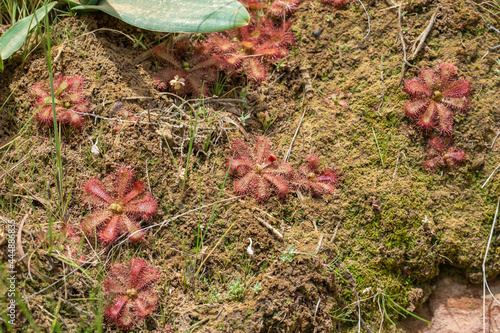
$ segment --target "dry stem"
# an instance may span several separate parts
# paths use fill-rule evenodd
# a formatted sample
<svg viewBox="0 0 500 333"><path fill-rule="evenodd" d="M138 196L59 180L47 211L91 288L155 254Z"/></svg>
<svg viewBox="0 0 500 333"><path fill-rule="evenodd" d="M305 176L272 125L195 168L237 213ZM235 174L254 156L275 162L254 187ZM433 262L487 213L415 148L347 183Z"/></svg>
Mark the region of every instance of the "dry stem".
<svg viewBox="0 0 500 333"><path fill-rule="evenodd" d="M440 7L438 6L435 11L431 18L429 23L426 28L415 41L413 48L415 49L411 57L413 61L417 55L422 48L424 43L432 28L435 22ZM415 48L417 41L419 41L419 43L416 49Z"/></svg>
<svg viewBox="0 0 500 333"><path fill-rule="evenodd" d="M276 229L260 217L256 216L255 218L264 226L267 228L276 236L281 240L283 240L283 235Z"/></svg>
<svg viewBox="0 0 500 333"><path fill-rule="evenodd" d="M398 14L399 32L399 36L401 41L403 52L403 62L401 72L400 86L402 84L404 80L404 76L407 70L407 67L418 68L418 67L411 64L407 61L406 43L405 42L402 27L402 17L401 8L402 4L396 4L393 0L389 1L394 5L394 8L398 7Z"/></svg>

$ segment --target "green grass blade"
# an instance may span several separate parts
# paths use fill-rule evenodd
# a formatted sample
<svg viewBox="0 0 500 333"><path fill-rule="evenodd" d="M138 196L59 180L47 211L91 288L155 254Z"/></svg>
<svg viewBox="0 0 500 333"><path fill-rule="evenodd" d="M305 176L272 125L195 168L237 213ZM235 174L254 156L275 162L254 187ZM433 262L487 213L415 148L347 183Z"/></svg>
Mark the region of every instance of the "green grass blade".
<svg viewBox="0 0 500 333"><path fill-rule="evenodd" d="M234 159L235 153L233 153L233 155L227 169L225 177L222 185L220 189L218 194L216 203L213 208L208 222L202 237L202 243L205 238L208 231L208 229L210 225L213 221L215 217L215 212L216 210L226 184L229 174L233 159Z"/></svg>
<svg viewBox="0 0 500 333"><path fill-rule="evenodd" d="M377 148L379 155L381 161L382 167L385 167L385 165L382 153L381 152L377 137L373 128L372 126L372 131Z"/></svg>
<svg viewBox="0 0 500 333"><path fill-rule="evenodd" d="M178 165L172 150L170 147L170 146L162 129L161 124L159 124L159 129L162 136L166 144L173 162L176 170L178 171L176 172L180 172Z"/></svg>
<svg viewBox="0 0 500 333"><path fill-rule="evenodd" d="M192 152L193 145L196 134L198 121L198 111L194 109L195 117L195 121L194 126L190 133L190 138L188 151L184 177L182 181L182 190L186 189L185 188L185 186L188 176L189 164ZM205 106L201 104L202 96L200 96L200 104L199 108L203 107ZM202 86L202 92L203 90L203 84Z"/></svg>
<svg viewBox="0 0 500 333"><path fill-rule="evenodd" d="M92 278L89 274L86 269L80 266L76 263L64 257L53 252L51 255L52 256L57 259L66 264L81 271L89 280L92 280Z"/></svg>
<svg viewBox="0 0 500 333"><path fill-rule="evenodd" d="M58 323L58 316L60 309L61 302L61 298L59 298L57 303L54 315L54 319L52 323L51 329L50 333L56 332L60 332L61 330L60 326Z"/></svg>
<svg viewBox="0 0 500 333"><path fill-rule="evenodd" d="M399 311L394 307L392 306L390 302L388 302L387 305L395 312L404 318L406 318L406 315L403 313Z"/></svg>
<svg viewBox="0 0 500 333"><path fill-rule="evenodd" d="M389 316L387 312L387 310L385 304L385 297L382 297L382 305L383 311L385 315L386 319L387 318L394 326L395 324Z"/></svg>
<svg viewBox="0 0 500 333"><path fill-rule="evenodd" d="M42 20L48 12L50 12L57 2L58 1L54 1L44 6L39 9L33 14L26 17L16 23L0 37L0 55L1 59L6 59L10 57L13 53L20 49L30 31L37 26L38 23L42 21Z"/></svg>
<svg viewBox="0 0 500 333"><path fill-rule="evenodd" d="M413 313L407 310L392 300L393 299L388 298L391 303L392 303L406 313L418 319L427 323L431 323L431 322L425 319L420 317Z"/></svg>

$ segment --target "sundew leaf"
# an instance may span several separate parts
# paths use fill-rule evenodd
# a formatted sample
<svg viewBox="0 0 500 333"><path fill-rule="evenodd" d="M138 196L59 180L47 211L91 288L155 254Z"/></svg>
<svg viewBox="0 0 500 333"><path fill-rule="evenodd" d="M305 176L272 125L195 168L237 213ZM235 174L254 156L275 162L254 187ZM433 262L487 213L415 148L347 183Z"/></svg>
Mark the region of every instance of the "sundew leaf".
<svg viewBox="0 0 500 333"><path fill-rule="evenodd" d="M100 10L125 22L137 27L149 30L167 32L178 32L205 33L221 31L237 28L248 24L250 18L248 13L242 4L237 0L101 0L95 5L85 5L73 7L74 10Z"/></svg>
<svg viewBox="0 0 500 333"><path fill-rule="evenodd" d="M58 1L54 1L37 10L36 12L20 20L10 27L0 38L0 55L1 59L7 59L15 52L20 49L30 31L37 26L37 24L41 22L45 15L50 12L57 2Z"/></svg>

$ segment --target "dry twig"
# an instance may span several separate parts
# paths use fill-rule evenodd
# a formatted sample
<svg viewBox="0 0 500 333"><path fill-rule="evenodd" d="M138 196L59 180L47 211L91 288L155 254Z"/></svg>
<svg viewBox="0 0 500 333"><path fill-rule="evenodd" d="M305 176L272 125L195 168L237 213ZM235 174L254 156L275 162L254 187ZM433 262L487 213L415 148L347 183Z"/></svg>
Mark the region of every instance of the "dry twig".
<svg viewBox="0 0 500 333"><path fill-rule="evenodd" d="M368 22L368 29L367 33L364 38L365 39L367 38L371 30L371 24L369 14L366 8L361 0L358 0L363 8L366 14Z"/></svg>
<svg viewBox="0 0 500 333"><path fill-rule="evenodd" d="M491 229L489 236L484 258L482 265L483 281L483 332L486 332L486 287L491 295L500 305L500 302L496 299L494 295L491 291L488 284L486 277L486 263L489 250L497 219L499 210L500 202L500 196L499 196L495 214Z"/></svg>
<svg viewBox="0 0 500 333"><path fill-rule="evenodd" d="M402 152L403 155L406 163L406 156L404 152L405 151L400 152L398 153L397 160L394 172L392 178L393 180L395 177L397 172L399 161L399 159Z"/></svg>
<svg viewBox="0 0 500 333"><path fill-rule="evenodd" d="M42 274L38 272L35 268L31 268L30 265L28 257L26 256L22 246L22 233L24 225L28 218L31 212L31 208L24 216L20 223L17 234L16 243L19 258L22 258L22 261L26 266L28 270L28 275L31 279L31 272L38 278L45 282L47 282L46 281Z"/></svg>
<svg viewBox="0 0 500 333"><path fill-rule="evenodd" d="M491 24L487 22L487 21L482 14L477 8L477 6L481 7L481 8L494 16L498 19L498 15L494 13L488 9L483 6L483 4L487 4L491 1L485 1L481 3L476 3L472 1L467 1L471 4L472 4L475 10L482 19L486 27L490 30L492 30L500 34L500 30L496 28ZM481 59L483 59L492 51L494 51L500 48L500 44L492 47L488 47L488 51L485 54Z"/></svg>
<svg viewBox="0 0 500 333"><path fill-rule="evenodd" d="M321 299L322 298L319 298L317 303L316 306L314 316L315 319L317 314L317 313Z"/></svg>
<svg viewBox="0 0 500 333"><path fill-rule="evenodd" d="M302 102L301 107L304 107L307 97L308 97L313 94L311 93L313 92L312 81L308 72L305 66L302 66L300 69L304 83L304 90ZM292 140L288 151L284 157L284 162L288 161L295 140L297 136L301 126L303 120L307 110L307 108L304 108L304 110Z"/></svg>
<svg viewBox="0 0 500 333"><path fill-rule="evenodd" d="M190 327L188 328L187 332L191 333L192 332L199 326L203 325L209 321L209 318L206 318L194 324Z"/></svg>
<svg viewBox="0 0 500 333"><path fill-rule="evenodd" d="M336 237L338 230L338 229L340 225L341 221L340 219L337 223L337 224L332 237L330 241L330 243L333 243Z"/></svg>
<svg viewBox="0 0 500 333"><path fill-rule="evenodd" d="M196 108L201 105L209 103L226 103L233 102L245 104L247 103L247 101L240 99L203 99L205 100L201 100L200 102L193 105L193 108Z"/></svg>
<svg viewBox="0 0 500 333"><path fill-rule="evenodd" d="M500 135L500 130L499 130L492 143L490 148L493 148L495 143L497 139Z"/></svg>
<svg viewBox="0 0 500 333"><path fill-rule="evenodd" d="M283 240L283 235L276 229L264 220L261 218L257 216L254 217L261 223L261 224L267 228L276 236L281 240Z"/></svg>
<svg viewBox="0 0 500 333"><path fill-rule="evenodd" d="M385 90L386 90L384 81L383 68L383 55L381 55L381 62L380 66L381 78L381 82L382 88L383 88L381 101L377 108L377 112L379 116L381 116L380 111L384 103L385 95Z"/></svg>
<svg viewBox="0 0 500 333"><path fill-rule="evenodd" d="M289 150L288 151L284 158L284 162L288 161L292 148L292 147L300 128L306 112L308 110L305 107L303 113L296 130L294 135L290 144Z"/></svg>
<svg viewBox="0 0 500 333"><path fill-rule="evenodd" d="M411 57L413 61L422 48L424 43L430 32L435 22L440 7L438 6L435 11L430 20L430 21L425 30L423 30L419 37L415 40L415 42L413 46L414 51ZM418 41L419 43L418 45L415 49L415 46Z"/></svg>
<svg viewBox="0 0 500 333"><path fill-rule="evenodd" d="M402 27L402 17L401 8L402 4L398 4L398 5L392 0L391 1L391 2L394 6L394 8L398 7L398 14L399 32L399 36L401 41L403 52L403 62L401 72L400 86L402 84L404 80L404 76L407 70L407 67L418 68L418 67L413 65L409 63L407 59L406 44L404 38Z"/></svg>
<svg viewBox="0 0 500 333"><path fill-rule="evenodd" d="M318 254L320 249L322 245L323 237L324 239L324 234L322 233L319 240L317 247L314 252L314 255Z"/></svg>
<svg viewBox="0 0 500 333"><path fill-rule="evenodd" d="M481 188L481 189L485 187L485 186L489 181L495 173L496 171L500 169L500 165L498 165L493 171L484 183Z"/></svg>

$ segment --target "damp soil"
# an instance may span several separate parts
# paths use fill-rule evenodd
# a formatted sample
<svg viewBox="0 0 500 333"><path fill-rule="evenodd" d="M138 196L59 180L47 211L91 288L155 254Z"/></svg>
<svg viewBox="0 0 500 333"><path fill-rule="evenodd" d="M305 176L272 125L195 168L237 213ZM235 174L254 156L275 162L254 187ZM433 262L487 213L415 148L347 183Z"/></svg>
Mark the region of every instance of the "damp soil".
<svg viewBox="0 0 500 333"><path fill-rule="evenodd" d="M151 77L159 68L148 48L171 40L174 36L143 31L100 13L64 18L54 26L51 56L55 74L85 76L85 92L94 106L82 130L62 129L62 160L67 209L61 217L54 171L54 141L52 131L31 121L21 136L16 135L33 114L33 98L28 89L36 82L48 80L46 58L40 47L23 61L13 59L1 77L0 95L5 104L0 115L0 143L13 142L2 150L1 193L2 215L19 223L27 213L20 245L30 257L29 266L44 278L30 277L25 263L18 263L19 296L28 297L71 271L70 267L48 255L48 247L40 242L40 233L47 231L49 223L66 221L77 228L90 211L83 203L83 183L92 177L102 178L120 166L132 167L158 201L159 213L142 225L164 224L148 229L143 244L125 244L107 251L81 270L26 302L32 319L19 312L17 328L30 332L32 320L43 330L50 330L58 300L63 297L58 316L63 331L76 332L99 320L102 298L101 283L110 264L136 257L144 258L161 271L161 283L156 286L161 299L159 309L136 331L177 332L356 332L361 317L361 330L391 332L405 332L401 320L428 300L443 269L474 285L482 282L482 263L500 189L500 177L494 175L485 186L481 187L500 161L500 140L492 144L500 126L498 54L487 50L498 43L498 34L487 27L490 23L498 27L499 10L469 1L425 0L403 5L401 23L409 61L422 69L444 62L455 63L460 76L470 81L474 91L468 113L455 113L454 138L456 146L466 152L468 161L454 170L429 172L423 168L427 138L404 115L405 95L401 80L416 76L419 70L410 67L402 76L403 50L399 36L398 9L384 1L365 1L371 23L369 31L365 12L357 1L338 11L314 1L302 2L295 11L292 28L297 40L291 56L274 69L269 79L261 84L230 77L219 99L244 99L248 102L207 102L195 118L198 99L185 100L155 90ZM297 167L308 154L322 155L324 165L340 174L335 194L317 198L292 194L282 201L273 196L267 203L258 203L253 197L236 198L226 170L233 140L252 141L254 134L268 137L278 158L286 155L293 140L289 161ZM487 278L494 281L500 272L499 230L495 230L486 265ZM436 21L419 54L411 60L412 46L437 9ZM187 163L190 135L197 118L197 129L184 188L175 174ZM332 106L325 102L327 95L343 90L350 107ZM86 239L84 251L90 256L103 247L93 236ZM257 115L266 114L276 121L265 131ZM207 233L198 253L199 230ZM250 113L242 127L238 115ZM249 238L253 239L253 255L248 254ZM90 151L98 137L98 155ZM280 237L260 221L264 221L281 233ZM237 282L244 286L239 294L234 292ZM107 332L117 331L112 325L105 325Z"/></svg>

